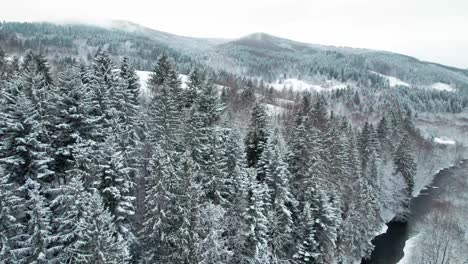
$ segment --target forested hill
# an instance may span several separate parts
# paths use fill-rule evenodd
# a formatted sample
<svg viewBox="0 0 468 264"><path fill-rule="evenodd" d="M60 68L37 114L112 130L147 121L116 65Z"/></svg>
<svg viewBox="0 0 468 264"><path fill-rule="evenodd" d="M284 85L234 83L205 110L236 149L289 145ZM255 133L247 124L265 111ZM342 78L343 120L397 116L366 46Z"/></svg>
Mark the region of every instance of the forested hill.
<svg viewBox="0 0 468 264"><path fill-rule="evenodd" d="M274 263L315 264L358 263L373 250L371 242L389 220L405 221L411 198L430 182L436 172L466 155L468 98L460 89L464 85L465 71L427 63L396 54L311 45L259 34L232 41L186 38L125 24L118 29L80 25L2 23L0 33L0 263L74 263L125 264L129 263L212 264L267 264ZM457 235L459 245L467 240ZM451 221L450 226L466 224ZM414 88L413 81L422 83Z"/></svg>
<svg viewBox="0 0 468 264"><path fill-rule="evenodd" d="M62 60L66 57L92 59L98 47L103 47L114 57L126 56L130 58L132 65L141 70L151 70L151 64L163 50L175 59L182 72L188 73L191 65L200 64L207 68L217 71L225 71L243 76L260 77L265 81L272 82L284 78L310 79L319 76L335 79L345 82L357 82L361 85L370 86L387 82L386 76L397 78L412 86L429 87L441 83L459 89L468 88L468 71L422 61L412 57L388 52L301 43L261 33L257 33L235 40L193 38L180 36L151 29L127 21L111 21L105 26L95 26L74 24L62 25L46 23L24 23L4 22L0 24L0 45L9 53L20 54L29 48L43 53L53 60Z"/></svg>

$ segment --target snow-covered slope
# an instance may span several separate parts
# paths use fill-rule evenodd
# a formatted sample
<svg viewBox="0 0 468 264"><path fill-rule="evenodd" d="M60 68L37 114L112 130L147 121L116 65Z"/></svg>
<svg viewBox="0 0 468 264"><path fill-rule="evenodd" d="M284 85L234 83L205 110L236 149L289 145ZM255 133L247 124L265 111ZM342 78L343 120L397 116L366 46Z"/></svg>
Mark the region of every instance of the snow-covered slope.
<svg viewBox="0 0 468 264"><path fill-rule="evenodd" d="M411 85L398 78L391 76L385 75L375 72L371 71L371 72L380 76L388 80L390 87L401 86L411 87L409 86Z"/></svg>
<svg viewBox="0 0 468 264"><path fill-rule="evenodd" d="M270 104L265 104L266 111L269 116L276 116L282 114L285 110L285 108L278 106Z"/></svg>
<svg viewBox="0 0 468 264"><path fill-rule="evenodd" d="M325 91L329 91L337 89L343 89L347 87L346 84L330 81L328 81L324 84L315 84L309 83L305 81L294 78L290 78L279 81L278 79L275 83L268 83L268 85L272 87L276 90L291 89L295 92L312 91L320 92Z"/></svg>
<svg viewBox="0 0 468 264"><path fill-rule="evenodd" d="M457 142L447 137L443 136L442 137L438 137L434 138L434 142L439 143L437 144L448 145L455 145L456 143Z"/></svg>
<svg viewBox="0 0 468 264"><path fill-rule="evenodd" d="M439 82L433 84L429 87L435 90L446 91L455 91L455 89L451 86L448 84L443 83Z"/></svg>
<svg viewBox="0 0 468 264"><path fill-rule="evenodd" d="M145 97L150 95L150 92L147 85L148 80L150 79L151 71L136 71L136 73L138 76L140 80L140 85L141 95ZM182 83L181 87L184 88L188 87L187 86L188 77L187 75L179 74L179 79L180 79Z"/></svg>

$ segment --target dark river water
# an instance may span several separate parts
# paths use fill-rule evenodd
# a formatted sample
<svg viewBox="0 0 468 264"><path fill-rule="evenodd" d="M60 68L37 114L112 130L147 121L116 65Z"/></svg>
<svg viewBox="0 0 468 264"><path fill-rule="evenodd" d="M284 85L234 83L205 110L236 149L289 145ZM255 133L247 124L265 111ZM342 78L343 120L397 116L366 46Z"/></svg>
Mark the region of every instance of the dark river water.
<svg viewBox="0 0 468 264"><path fill-rule="evenodd" d="M437 199L444 190L444 186L446 186L458 175L460 171L468 171L468 160L453 167L440 171L435 177L432 184L427 188L421 192L419 196L415 197L411 200L410 210L411 212L407 221L408 222L400 222L394 221L387 223L388 228L387 232L376 237L372 242L375 247L370 258L362 260L361 264L395 264L403 258L404 254L403 250L407 239L409 239L411 234L410 230L414 223L429 212Z"/></svg>

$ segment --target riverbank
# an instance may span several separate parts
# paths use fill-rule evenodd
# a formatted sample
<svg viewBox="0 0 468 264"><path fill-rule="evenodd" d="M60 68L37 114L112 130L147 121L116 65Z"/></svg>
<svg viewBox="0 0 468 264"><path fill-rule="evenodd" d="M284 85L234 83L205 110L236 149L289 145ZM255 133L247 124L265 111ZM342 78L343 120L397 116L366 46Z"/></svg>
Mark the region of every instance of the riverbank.
<svg viewBox="0 0 468 264"><path fill-rule="evenodd" d="M431 211L414 223L410 231L410 236L404 248L404 256L397 264L427 263L454 264L464 264L468 259L468 224L466 220L468 217L468 161L461 161L448 175L448 177L441 186L437 190L439 194L432 202Z"/></svg>
<svg viewBox="0 0 468 264"><path fill-rule="evenodd" d="M410 205L410 213L407 222L398 222L392 221L388 223L388 231L374 238L373 243L376 246L370 258L362 260L361 264L393 264L398 263L403 259L407 259L408 257L404 258L405 254L404 249L406 244L408 245L407 252L411 248L416 247L416 240L409 241L415 243L405 243L408 239L417 234L416 228L425 218L431 210L438 205L440 200L447 191L446 186L453 184L454 179L457 179L458 173L466 173L468 168L464 168L468 162L464 162L447 169L440 170L434 177L431 184L427 188L423 188L418 196L412 199ZM407 264L412 262L403 262Z"/></svg>

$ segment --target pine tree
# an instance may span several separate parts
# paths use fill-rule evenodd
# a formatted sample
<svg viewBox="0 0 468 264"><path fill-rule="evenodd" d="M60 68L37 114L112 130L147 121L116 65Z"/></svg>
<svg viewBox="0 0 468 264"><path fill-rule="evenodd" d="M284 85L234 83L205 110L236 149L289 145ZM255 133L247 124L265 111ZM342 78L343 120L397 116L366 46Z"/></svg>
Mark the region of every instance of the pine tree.
<svg viewBox="0 0 468 264"><path fill-rule="evenodd" d="M181 82L178 75L176 68L174 64L171 60L166 54L162 54L158 59L156 65L150 78L147 85L151 88L153 95L158 95L162 86L168 86L173 90L175 98L179 99Z"/></svg>
<svg viewBox="0 0 468 264"><path fill-rule="evenodd" d="M18 217L18 209L23 207L24 201L15 192L15 185L9 182L7 175L0 167L0 263L14 263L16 259L12 251L16 246L21 237L17 235L22 233L24 227Z"/></svg>
<svg viewBox="0 0 468 264"><path fill-rule="evenodd" d="M327 103L325 97L321 96L318 96L317 100L312 110L312 120L314 127L323 130L328 127L328 112L326 108Z"/></svg>
<svg viewBox="0 0 468 264"><path fill-rule="evenodd" d="M49 191L54 197L50 204L54 217L52 220L52 224L54 228L53 234L54 238L53 244L56 249L55 257L58 263L70 263L72 260L75 253L73 252L72 247L78 237L78 228L77 224L86 212L84 210L90 209L85 207L89 195L84 186L80 178L72 176L68 182L50 190Z"/></svg>
<svg viewBox="0 0 468 264"><path fill-rule="evenodd" d="M252 110L250 123L247 134L245 140L245 150L247 162L247 166L255 168L259 160L266 145L268 139L267 122L267 115L263 103L256 103ZM263 181L264 175L257 175L259 180Z"/></svg>
<svg viewBox="0 0 468 264"><path fill-rule="evenodd" d="M411 153L411 144L409 140L409 136L406 134L404 134L398 146L394 155L394 165L395 169L394 173L397 175L401 175L405 180L407 184L407 192L410 198L414 190L414 177L416 173L416 164L414 158Z"/></svg>
<svg viewBox="0 0 468 264"><path fill-rule="evenodd" d="M150 262L159 261L170 259L172 248L169 241L170 235L174 233L174 227L172 223L175 211L178 207L169 201L177 201L176 195L177 189L176 183L180 180L178 174L180 163L178 154L181 153L179 145L182 140L181 136L182 126L180 118L180 111L177 106L177 90L181 88L173 85L178 85L178 77L174 78L176 73L174 67L169 62L167 58L163 55L158 60L158 64L155 69L152 78L153 91L157 94L151 100L148 112L148 125L149 129L147 139L147 144L151 145L150 155L151 173L147 179L146 202L146 213L144 217L144 225L141 231L142 236L145 246L146 254L145 259ZM170 76L158 76L161 74L167 74Z"/></svg>
<svg viewBox="0 0 468 264"><path fill-rule="evenodd" d="M224 223L225 210L221 206L210 203L206 203L200 210L200 214L198 218L198 232L201 236L197 246L197 253L200 257L198 263L203 264L221 264L228 263L233 253L228 248L228 239L223 234L225 230Z"/></svg>
<svg viewBox="0 0 468 264"><path fill-rule="evenodd" d="M297 246L297 253L294 254L293 258L297 260L295 261L302 264L309 264L320 263L316 260L319 258L320 254L318 242L316 241L315 230L314 223L315 225L315 219L312 210L307 202L303 211L304 216L303 219L305 227L304 234L305 232L304 238Z"/></svg>
<svg viewBox="0 0 468 264"><path fill-rule="evenodd" d="M225 222L228 241L228 247L232 252L232 256L229 263L245 263L245 258L243 251L245 237L244 236L244 232L247 228L247 224L243 217L245 209L248 205L248 188L249 184L247 171L245 168L245 164L244 154L239 133L235 130L231 130L228 135L225 145L226 164L227 166L227 179L226 184L229 191L229 198L226 199L229 203L223 204L226 209L226 218Z"/></svg>
<svg viewBox="0 0 468 264"><path fill-rule="evenodd" d="M133 239L133 235L130 228L130 219L134 214L134 205L133 207L134 196L130 193L134 183L129 177L129 167L125 164L125 160L122 151L119 150L115 136L111 135L105 142L103 148L103 163L99 165L101 173L100 176L100 184L99 189L102 196L104 205L114 218L114 223L121 238L129 241Z"/></svg>
<svg viewBox="0 0 468 264"><path fill-rule="evenodd" d="M200 74L199 69L195 68L190 72L187 84L187 89L185 89L184 94L185 107L189 109L192 105L197 99L202 88L204 81L205 78L201 72Z"/></svg>
<svg viewBox="0 0 468 264"><path fill-rule="evenodd" d="M268 211L267 215L270 220L269 231L269 243L272 250L272 257L277 261L285 260L289 257L287 253L292 245L292 234L293 224L292 213L295 202L289 187L289 181L291 177L290 173L288 169L288 165L284 160L283 142L279 131L277 129L270 137L266 147L259 162L257 173L262 173L265 177L265 181L268 187L269 196L271 199L268 203Z"/></svg>
<svg viewBox="0 0 468 264"><path fill-rule="evenodd" d="M254 103L256 98L255 93L255 88L251 80L248 80L245 84L245 86L244 86L240 96L241 102L244 105L250 106L251 105Z"/></svg>
<svg viewBox="0 0 468 264"><path fill-rule="evenodd" d="M268 194L268 189L265 183L259 183L256 179L255 171L251 169L247 179L247 191L248 204L245 210L244 216L247 226L243 234L245 243L243 249L244 263L255 263L259 257L258 252L259 249L264 249L265 245L267 245L268 233L268 227L267 208L270 198ZM261 256L263 259L264 254L269 254L269 249L268 252L261 252Z"/></svg>
<svg viewBox="0 0 468 264"><path fill-rule="evenodd" d="M207 157L204 164L200 169L203 173L201 182L207 198L215 204L219 204L226 203L230 195L228 177L227 165L224 142L226 141L224 130L220 128L218 129L214 129L208 136L208 143L206 147L207 151Z"/></svg>
<svg viewBox="0 0 468 264"><path fill-rule="evenodd" d="M24 184L28 178L41 181L45 181L54 173L49 169L49 165L52 159L48 155L47 151L51 146L40 136L45 134L38 112L30 100L24 94L22 90L19 90L17 83L13 83L9 88L5 94L1 117L2 129L1 157L0 161L2 165L3 170L8 173L10 180L15 182L20 185Z"/></svg>
<svg viewBox="0 0 468 264"><path fill-rule="evenodd" d="M66 176L67 172L74 164L74 151L73 146L83 140L89 130L86 120L86 109L84 109L84 98L85 88L81 80L79 68L73 65L69 65L60 75L53 96L53 125L54 125L52 138L53 148L55 150L52 168L59 179L63 182L67 181Z"/></svg>
<svg viewBox="0 0 468 264"><path fill-rule="evenodd" d="M100 196L96 190L92 194L88 194L83 205L83 214L80 219L76 224L76 239L72 245L70 250L73 254L71 262L76 263L118 264L123 263L127 263L129 258L126 242L114 237L117 231L113 223L111 214L105 209Z"/></svg>
<svg viewBox="0 0 468 264"><path fill-rule="evenodd" d="M25 206L25 232L20 235L21 239L18 243L18 247L12 250L12 254L18 257L18 263L48 263L52 262L53 258L52 254L55 250L50 246L53 241L51 223L50 221L51 213L45 197L38 182L30 178L28 178L20 190L26 193Z"/></svg>

